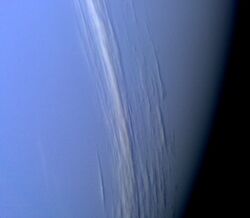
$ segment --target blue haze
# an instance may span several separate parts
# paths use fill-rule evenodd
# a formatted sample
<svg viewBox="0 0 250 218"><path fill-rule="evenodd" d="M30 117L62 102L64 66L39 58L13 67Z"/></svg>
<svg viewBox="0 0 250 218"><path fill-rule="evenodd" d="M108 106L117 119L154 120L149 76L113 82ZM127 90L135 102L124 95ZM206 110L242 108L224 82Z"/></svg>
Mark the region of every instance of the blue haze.
<svg viewBox="0 0 250 218"><path fill-rule="evenodd" d="M203 150L203 142L206 136L220 80L225 51L227 46L233 12L233 1L199 0L186 1L156 0L79 0L7 1L0 2L0 218L70 218L153 217L178 217L190 186L195 169ZM115 89L109 89L110 80L104 76L107 71L107 60L103 60L102 45L92 17L88 15L87 2L101 2L101 7L97 7L108 37L107 48L117 81L117 91L123 110L117 108ZM123 153L120 145L124 145L125 135L128 135L129 152ZM75 6L76 1L84 6L80 13ZM85 17L84 23L79 18L82 12ZM124 131L122 121L127 124ZM150 186L144 185L151 180ZM114 114L123 114L121 118Z"/></svg>

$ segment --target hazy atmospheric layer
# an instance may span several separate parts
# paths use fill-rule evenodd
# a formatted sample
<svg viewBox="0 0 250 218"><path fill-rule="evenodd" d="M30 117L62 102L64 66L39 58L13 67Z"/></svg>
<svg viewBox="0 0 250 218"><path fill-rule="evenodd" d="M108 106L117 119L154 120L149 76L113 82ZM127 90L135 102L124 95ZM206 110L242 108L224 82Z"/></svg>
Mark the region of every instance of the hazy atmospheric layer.
<svg viewBox="0 0 250 218"><path fill-rule="evenodd" d="M172 216L174 212L173 206L174 200L171 191L173 186L171 178L173 177L172 173L173 145L173 136L166 126L166 89L161 79L162 74L158 60L156 49L150 35L150 29L145 21L139 20L131 0L120 2L124 9L124 14L132 20L130 24L125 22L123 29L126 34L127 51L123 50L116 33L110 11L108 0L74 0L81 36L82 44L92 70L93 76L95 77L100 100L100 105L103 109L103 113L110 135L110 145L112 149L113 167L113 177L117 186L112 188L113 193L105 192L110 181L105 181L103 175L106 170L102 168L101 153L97 154L100 178L100 197L106 217L134 218L139 217L147 218ZM108 194L113 195L112 201L105 200Z"/></svg>

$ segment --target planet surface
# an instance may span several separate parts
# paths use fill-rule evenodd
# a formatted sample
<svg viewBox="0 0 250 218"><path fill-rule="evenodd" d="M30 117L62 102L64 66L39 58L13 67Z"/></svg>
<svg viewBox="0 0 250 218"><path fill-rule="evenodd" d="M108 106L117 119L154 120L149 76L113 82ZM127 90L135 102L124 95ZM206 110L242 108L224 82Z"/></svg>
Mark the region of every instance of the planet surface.
<svg viewBox="0 0 250 218"><path fill-rule="evenodd" d="M202 1L167 0L66 0L22 1L1 1L0 6L0 218L164 218L181 217L198 164L202 157L214 107L223 74L223 64L226 54L234 10L233 1L206 0Z"/></svg>

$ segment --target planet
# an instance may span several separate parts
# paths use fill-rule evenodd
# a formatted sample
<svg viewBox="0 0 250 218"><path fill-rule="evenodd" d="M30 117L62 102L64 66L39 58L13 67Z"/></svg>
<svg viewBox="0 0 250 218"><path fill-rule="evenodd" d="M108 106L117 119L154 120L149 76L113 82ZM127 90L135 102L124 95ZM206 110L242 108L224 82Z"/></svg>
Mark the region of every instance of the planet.
<svg viewBox="0 0 250 218"><path fill-rule="evenodd" d="M182 217L197 169L204 153L206 141L223 76L223 68L234 18L235 2L228 1L205 0L201 1L167 0L66 0L22 1L15 0L0 2L0 159L0 218L167 218Z"/></svg>

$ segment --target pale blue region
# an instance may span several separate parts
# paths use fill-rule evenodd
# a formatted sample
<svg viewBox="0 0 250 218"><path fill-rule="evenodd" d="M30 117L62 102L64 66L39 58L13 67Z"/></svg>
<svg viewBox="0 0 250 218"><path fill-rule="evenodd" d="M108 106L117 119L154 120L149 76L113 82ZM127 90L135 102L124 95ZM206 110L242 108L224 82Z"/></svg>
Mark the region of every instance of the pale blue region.
<svg viewBox="0 0 250 218"><path fill-rule="evenodd" d="M113 202L116 202L115 177L112 173L114 161L112 146L109 140L108 129L104 121L94 74L94 70L89 63L86 42L82 42L74 6L72 0L46 0L40 1L2 0L0 4L0 218L111 218L112 215L105 211L100 192L100 175L98 169L97 151L99 152L102 169L104 192L107 204L114 208ZM166 186L168 189L166 218L171 218L179 215L194 172L194 168L203 150L202 143L209 127L209 121L220 78L220 74L229 31L233 1L199 0L103 0L107 3L109 17L115 33L124 74L119 76L121 92L131 109L132 130L142 135L134 135L140 142L145 139L145 143L135 148L135 158L150 154L150 150L143 152L144 146L150 149L151 143L160 139L145 135L152 127L144 125L149 120L142 120L145 107L144 102L138 98L141 91L139 86L138 65L143 70L147 86L143 87L150 92L149 86L155 67L155 60L152 52L154 47L159 62L165 100L155 103L166 109L164 120L167 130L166 134L174 153L164 162L162 167L172 170ZM134 206L152 212L157 206L145 204ZM175 137L175 145L170 137L174 131ZM92 55L97 56L96 50ZM134 7L135 14L131 11ZM152 153L158 153L152 149Z"/></svg>
<svg viewBox="0 0 250 218"><path fill-rule="evenodd" d="M102 217L101 212L98 208L100 203L99 199L95 148L98 143L105 142L104 134L99 109L90 71L86 66L77 36L74 11L71 2L62 0L50 1L28 1L4 1L0 3L0 119L0 218L20 218L93 217Z"/></svg>

